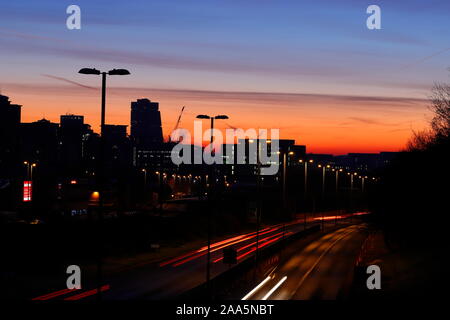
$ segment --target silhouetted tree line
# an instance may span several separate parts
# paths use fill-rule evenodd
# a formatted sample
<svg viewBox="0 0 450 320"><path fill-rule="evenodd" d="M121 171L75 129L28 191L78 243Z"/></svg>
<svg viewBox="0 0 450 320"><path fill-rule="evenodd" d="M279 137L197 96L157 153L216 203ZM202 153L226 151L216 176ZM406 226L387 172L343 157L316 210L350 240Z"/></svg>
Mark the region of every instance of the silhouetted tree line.
<svg viewBox="0 0 450 320"><path fill-rule="evenodd" d="M377 188L373 209L376 214L376 220L385 231L387 241L392 245L430 244L430 242L438 246L445 245L450 226L447 222L450 211L449 201L450 195L448 187L450 166L450 84L436 84L433 88L430 98L430 109L433 113L429 128L419 132L414 132L404 151L382 173L382 178Z"/></svg>

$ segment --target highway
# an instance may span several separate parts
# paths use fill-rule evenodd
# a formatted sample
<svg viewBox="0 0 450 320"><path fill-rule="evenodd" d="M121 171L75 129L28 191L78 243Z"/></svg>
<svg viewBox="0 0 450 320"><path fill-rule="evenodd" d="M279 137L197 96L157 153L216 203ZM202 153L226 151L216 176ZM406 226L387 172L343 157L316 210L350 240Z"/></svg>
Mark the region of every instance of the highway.
<svg viewBox="0 0 450 320"><path fill-rule="evenodd" d="M354 263L362 243L365 238L365 225L351 225L323 235L318 239L310 243L290 256L281 263L265 278L264 278L241 299L248 300L309 300L313 299L326 300L345 299L348 287L352 279Z"/></svg>
<svg viewBox="0 0 450 320"><path fill-rule="evenodd" d="M163 261L157 264L145 264L119 273L104 275L102 286L102 299L109 300L150 299L172 299L183 293L204 283L206 279L206 262L207 246L203 247ZM251 299L260 299L264 297L264 292L285 276L288 277L282 287L269 297L284 299L305 297L294 290L298 277L305 273L313 264L317 255L333 253L340 245L341 237L346 237L357 231L359 227L353 227L341 229L331 234L323 236L320 241L312 243L308 248L295 255L289 263L279 267L272 277ZM263 228L258 233L252 232L213 242L211 246L211 279L229 269L229 266L223 263L223 249L232 246L237 250L238 263L254 256L257 247L263 249L283 240L284 238L304 230L304 219L300 219L284 224L278 224ZM76 297L85 300L96 299L96 283L94 279L87 279L84 283L85 290L78 290ZM43 296L53 300L69 299L74 295L63 288L55 292L44 292ZM324 217L324 224L334 226L336 220L348 218L348 216ZM311 217L307 219L307 227L320 223L321 217ZM303 280L301 286L307 288L311 287L309 276L317 271L317 267ZM323 256L320 260L320 269L326 261L330 261L328 257ZM327 249L331 244L337 248ZM296 268L296 264L300 264L300 269ZM285 292L289 288L291 293ZM91 294L83 294L87 291Z"/></svg>
<svg viewBox="0 0 450 320"><path fill-rule="evenodd" d="M195 250L161 262L157 265L150 265L135 269L129 272L113 276L107 282L114 289L104 294L104 299L130 299L137 298L160 299L170 299L205 282L206 278L206 265L207 245ZM304 229L304 219L283 224L279 224L261 229L259 233L253 232L211 243L211 279L229 269L229 266L223 263L223 249L232 246L236 248L238 263L250 258L254 255L258 241L258 248L262 249L280 241L284 238ZM313 223L313 219L309 223Z"/></svg>

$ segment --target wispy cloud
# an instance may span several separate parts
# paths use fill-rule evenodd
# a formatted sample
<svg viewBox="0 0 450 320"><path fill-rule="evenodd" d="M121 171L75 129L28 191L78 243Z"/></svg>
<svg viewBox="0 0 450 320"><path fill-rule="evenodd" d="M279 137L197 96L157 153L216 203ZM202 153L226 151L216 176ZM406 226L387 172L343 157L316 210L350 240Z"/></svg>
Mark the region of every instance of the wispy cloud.
<svg viewBox="0 0 450 320"><path fill-rule="evenodd" d="M91 86L88 86L78 82L65 78L57 76L45 74L42 74L42 76L52 79L57 80L71 84L77 86L84 88L96 90L98 90L99 89Z"/></svg>
<svg viewBox="0 0 450 320"><path fill-rule="evenodd" d="M384 121L378 120L380 119L368 118L354 117L350 117L348 118L354 122L361 123L369 125L389 126L398 126L404 124L401 122L395 122L395 123Z"/></svg>
<svg viewBox="0 0 450 320"><path fill-rule="evenodd" d="M443 49L433 53L429 55L407 64L404 65L399 69L403 70L416 65L421 64L421 63L439 55L446 53L450 51L450 47Z"/></svg>
<svg viewBox="0 0 450 320"><path fill-rule="evenodd" d="M10 29L0 28L0 38L10 38L28 40L42 41L46 41L58 43L69 43L69 42L63 39L52 37L46 36L30 33L26 33L13 30Z"/></svg>
<svg viewBox="0 0 450 320"><path fill-rule="evenodd" d="M205 101L237 103L253 103L263 107L292 108L299 109L304 107L309 108L313 105L319 105L340 108L350 108L356 105L362 108L372 109L381 107L386 108L422 108L428 103L428 99L422 99L406 97L370 96L301 93L256 92L232 91L199 90L187 89L178 89L134 87L116 87L112 86L107 89L112 94L126 96L155 96L188 101ZM8 83L1 83L5 89L18 90L32 94L45 92L52 95L77 94L86 95L85 89L91 90L96 88L60 76L50 75L47 74L46 77L60 81L72 85L69 86L46 84ZM351 120L362 122L366 121L368 123L374 120L355 117Z"/></svg>
<svg viewBox="0 0 450 320"><path fill-rule="evenodd" d="M52 57L78 59L101 62L101 63L110 62L133 66L144 66L170 69L198 71L248 74L249 73L261 75L308 76L339 76L350 75L356 72L347 68L338 66L332 63L325 63L318 65L310 64L306 62L301 63L292 61L278 61L270 63L264 60L260 61L251 60L250 58L220 57L213 56L205 57L197 55L189 55L185 53L168 53L152 51L146 52L138 52L134 50L97 49L86 45L82 46L76 44L58 45L54 45L50 42L35 42L9 43L5 40L4 47L5 51L15 54L23 54L44 55Z"/></svg>

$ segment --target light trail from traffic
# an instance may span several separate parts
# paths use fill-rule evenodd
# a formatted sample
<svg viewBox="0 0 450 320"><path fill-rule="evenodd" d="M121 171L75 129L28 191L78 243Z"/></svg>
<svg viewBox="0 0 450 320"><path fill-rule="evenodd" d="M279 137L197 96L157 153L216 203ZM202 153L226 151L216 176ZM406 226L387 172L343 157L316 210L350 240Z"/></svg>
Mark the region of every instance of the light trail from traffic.
<svg viewBox="0 0 450 320"><path fill-rule="evenodd" d="M286 223L280 223L265 228L258 232L252 232L236 236L223 240L211 244L211 253L217 252L217 251L227 247L251 240L259 236L260 236L272 233L282 228L296 228L304 225L305 220L302 217L293 221ZM207 254L208 246L204 246L198 249L160 263L159 266L164 267L170 265L173 267L177 267L202 257ZM325 220L323 221L339 220L348 218L352 216L357 216L367 214L367 212L357 212L357 213L338 215L320 217L316 217L308 219L311 222ZM263 242L262 246L268 245L270 243L264 243L268 238L264 238L258 241ZM224 258L216 258L212 263L216 263ZM240 249L242 250L255 244L249 244ZM248 253L256 251L253 247ZM242 258L249 254L246 253L240 256ZM284 233L287 235L289 231ZM273 235L269 237L275 237Z"/></svg>
<svg viewBox="0 0 450 320"><path fill-rule="evenodd" d="M248 293L240 300L246 300L250 297L261 288L264 284L268 282L271 278L269 275L268 277L264 279L264 280Z"/></svg>
<svg viewBox="0 0 450 320"><path fill-rule="evenodd" d="M266 300L286 281L287 277L288 276L284 276L268 293L262 298L262 300Z"/></svg>

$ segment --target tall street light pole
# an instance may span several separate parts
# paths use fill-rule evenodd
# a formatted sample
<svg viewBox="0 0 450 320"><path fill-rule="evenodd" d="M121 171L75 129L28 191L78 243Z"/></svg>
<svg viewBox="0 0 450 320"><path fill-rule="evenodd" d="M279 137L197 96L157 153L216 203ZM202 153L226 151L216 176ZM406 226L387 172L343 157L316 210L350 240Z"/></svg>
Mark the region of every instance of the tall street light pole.
<svg viewBox="0 0 450 320"><path fill-rule="evenodd" d="M144 202L145 200L145 194L147 186L147 169L142 169L142 171L144 174L144 185L143 189L144 193Z"/></svg>
<svg viewBox="0 0 450 320"><path fill-rule="evenodd" d="M335 185L336 195L338 192L338 184L339 174L339 170L335 169Z"/></svg>
<svg viewBox="0 0 450 320"><path fill-rule="evenodd" d="M353 221L353 194L354 176L358 175L357 174L356 172L354 173L350 173L350 212L351 210L350 214L351 224Z"/></svg>
<svg viewBox="0 0 450 320"><path fill-rule="evenodd" d="M104 167L104 144L105 140L104 135L105 122L106 104L106 75L128 75L131 73L125 69L113 69L107 72L102 72L94 68L82 68L77 72L81 74L94 75L101 75L102 77L101 109L101 127L100 150L98 169L97 180L99 196L99 208L98 216L99 228L98 232L99 240L99 253L97 267L97 296L100 301L101 297L102 273L101 240L101 225L103 217L104 190L103 186L104 182L103 165Z"/></svg>
<svg viewBox="0 0 450 320"><path fill-rule="evenodd" d="M211 258L211 211L214 210L214 200L213 196L215 180L215 172L214 163L211 167L209 179L210 180L209 185L208 197L210 206L210 210L208 211L207 242L207 255L206 278L207 290L211 298L210 276L211 270L210 272L211 266L210 262ZM203 115L197 115L196 119L210 119L211 133L210 139L211 155L213 155L214 149L213 145L214 137L214 119L220 120L224 120L229 118L225 115L210 116L202 114Z"/></svg>
<svg viewBox="0 0 450 320"><path fill-rule="evenodd" d="M321 194L322 202L321 206L322 218L321 220L322 230L324 230L324 218L325 200L325 172L326 168L324 165L320 165L319 163L318 167L321 168L322 168L322 192Z"/></svg>
<svg viewBox="0 0 450 320"><path fill-rule="evenodd" d="M27 167L27 171L26 178L27 180L31 180L30 177L30 165L31 165L28 161L24 161L24 165L28 166Z"/></svg>
<svg viewBox="0 0 450 320"><path fill-rule="evenodd" d="M336 205L336 210L335 225L337 225L337 223L338 213L340 212L339 205L339 187L338 189L339 183L339 172L341 172L344 170L342 169L338 169L337 168L333 169L335 172L335 181Z"/></svg>
<svg viewBox="0 0 450 320"><path fill-rule="evenodd" d="M286 169L287 163L286 165L287 160L287 157L286 152L283 152L283 174L282 178L283 180L282 189L282 193L283 207L285 211L287 209L286 192Z"/></svg>
<svg viewBox="0 0 450 320"><path fill-rule="evenodd" d="M287 163L288 155L290 156L294 155L294 152L293 151L289 151L287 152L283 152L283 183L282 187L283 191L283 205L285 210L287 210L287 189L286 185L287 175Z"/></svg>
<svg viewBox="0 0 450 320"><path fill-rule="evenodd" d="M300 163L304 163L304 207L305 210L304 215L304 229L306 229L307 225L307 207L306 205L307 201L307 197L308 187L307 189L308 183L308 162L312 164L314 162L311 158L309 161L305 160L299 160Z"/></svg>
<svg viewBox="0 0 450 320"><path fill-rule="evenodd" d="M30 170L30 180L33 181L33 167L34 169L37 165L38 164L34 163L32 165L31 163Z"/></svg>
<svg viewBox="0 0 450 320"><path fill-rule="evenodd" d="M255 269L254 276L256 276L257 271L258 267L259 249L260 226L261 220L261 213L262 209L261 198L261 183L262 185L261 176L261 168L262 164L261 161L260 138L259 133L256 140L257 146L256 152L257 162L257 171L256 175L257 179L256 184L256 195L257 199L256 214L256 239L255 262ZM271 144L271 140L265 140L266 146ZM249 140L249 143L253 143L253 140Z"/></svg>
<svg viewBox="0 0 450 320"><path fill-rule="evenodd" d="M283 219L283 238L282 238L284 241L285 231L285 222L287 214L288 214L287 195L287 188L286 184L287 178L287 163L288 155L290 156L294 155L294 151L278 151L277 154L283 153L283 159L282 184L282 194L283 214L285 214L286 215Z"/></svg>

